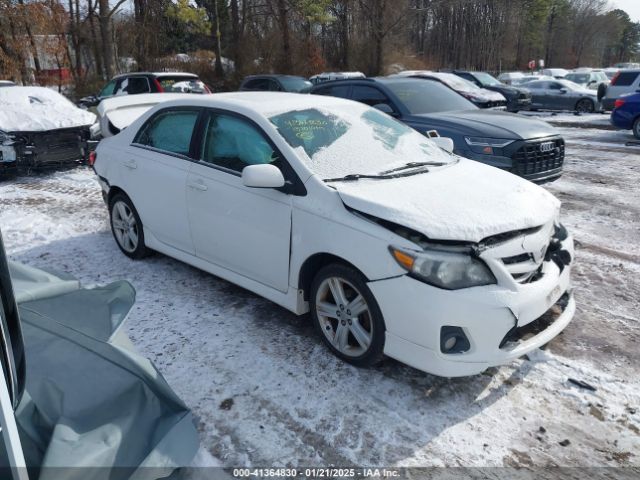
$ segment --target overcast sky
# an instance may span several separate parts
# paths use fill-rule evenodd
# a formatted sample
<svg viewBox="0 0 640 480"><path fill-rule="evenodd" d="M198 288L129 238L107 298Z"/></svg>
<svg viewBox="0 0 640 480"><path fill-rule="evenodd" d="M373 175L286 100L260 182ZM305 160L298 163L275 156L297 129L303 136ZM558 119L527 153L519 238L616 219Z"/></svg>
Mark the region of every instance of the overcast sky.
<svg viewBox="0 0 640 480"><path fill-rule="evenodd" d="M613 0L611 3L621 9L625 10L629 15L632 20L638 22L640 21L640 0Z"/></svg>

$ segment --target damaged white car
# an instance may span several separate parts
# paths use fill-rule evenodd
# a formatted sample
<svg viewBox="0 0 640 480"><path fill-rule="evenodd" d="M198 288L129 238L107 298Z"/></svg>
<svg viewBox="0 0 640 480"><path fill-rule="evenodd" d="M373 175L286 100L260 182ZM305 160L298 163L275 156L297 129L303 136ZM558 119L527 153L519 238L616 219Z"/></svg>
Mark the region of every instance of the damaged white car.
<svg viewBox="0 0 640 480"><path fill-rule="evenodd" d="M298 314L310 313L320 335L337 356L360 367L374 364L386 355L425 371L447 377L476 374L491 366L506 363L552 340L570 321L576 308L569 281L574 241L559 221L559 201L543 189L504 171L452 155L447 139L431 140L375 109L362 104L331 97L242 92L164 102L144 114L120 134L99 143L94 166L109 208L113 235L123 254L138 260L154 249L238 284Z"/></svg>
<svg viewBox="0 0 640 480"><path fill-rule="evenodd" d="M85 159L88 153L89 128L95 122L95 115L76 106L60 94L48 88L15 86L0 89L0 167L4 169L14 167L32 168L81 161Z"/></svg>

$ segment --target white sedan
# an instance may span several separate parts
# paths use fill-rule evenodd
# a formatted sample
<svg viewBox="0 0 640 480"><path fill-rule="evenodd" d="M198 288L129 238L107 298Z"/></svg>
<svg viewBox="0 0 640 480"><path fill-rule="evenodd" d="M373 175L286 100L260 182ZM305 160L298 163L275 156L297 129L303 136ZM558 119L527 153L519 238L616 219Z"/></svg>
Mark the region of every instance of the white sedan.
<svg viewBox="0 0 640 480"><path fill-rule="evenodd" d="M576 308L569 283L574 241L559 222L559 201L542 188L503 171L450 154L445 139L433 141L375 109L362 104L327 96L244 92L179 99L158 104L118 134L101 142L92 160L108 205L114 237L123 254L138 260L153 249L242 286L300 315L309 312L321 337L337 356L358 366L374 365L385 355L425 371L444 376L466 376L512 360L550 341L570 322Z"/></svg>

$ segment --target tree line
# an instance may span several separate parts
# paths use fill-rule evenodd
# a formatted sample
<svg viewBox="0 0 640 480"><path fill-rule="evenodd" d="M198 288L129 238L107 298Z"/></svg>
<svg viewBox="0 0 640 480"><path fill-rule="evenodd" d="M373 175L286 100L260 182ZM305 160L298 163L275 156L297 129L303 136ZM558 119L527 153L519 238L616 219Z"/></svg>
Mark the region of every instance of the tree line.
<svg viewBox="0 0 640 480"><path fill-rule="evenodd" d="M233 88L243 75L260 72L290 73L308 76L327 70L358 70L372 76L404 68L465 68L495 72L526 69L530 60L543 60L548 67L606 66L638 59L640 39L640 24L633 22L623 10L611 9L607 0L0 0L0 76L28 83L38 82L44 69L68 70L72 82L81 88L100 83L119 71L170 68L196 71L207 81L222 88Z"/></svg>

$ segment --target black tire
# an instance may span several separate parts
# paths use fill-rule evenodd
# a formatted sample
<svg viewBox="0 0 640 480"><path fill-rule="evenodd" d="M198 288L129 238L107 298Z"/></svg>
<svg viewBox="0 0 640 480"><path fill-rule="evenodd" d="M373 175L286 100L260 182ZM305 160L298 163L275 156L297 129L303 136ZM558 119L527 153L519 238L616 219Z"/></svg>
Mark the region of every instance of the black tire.
<svg viewBox="0 0 640 480"><path fill-rule="evenodd" d="M638 117L634 122L632 130L633 132L633 134L636 139L640 139L640 117Z"/></svg>
<svg viewBox="0 0 640 480"><path fill-rule="evenodd" d="M141 259L145 257L150 253L149 249L145 246L143 225L137 211L128 196L123 193L116 193L109 201L110 224L112 233L117 244L121 251L127 256L135 260ZM114 221L117 221L118 212L113 210L118 209L123 203L126 207L127 211L132 214L135 224L131 227L137 236L137 241L134 248L125 248L121 242L117 233L118 228L114 227Z"/></svg>
<svg viewBox="0 0 640 480"><path fill-rule="evenodd" d="M359 367L369 367L378 364L383 358L383 353L386 329L381 311L373 295L366 284L367 280L359 271L345 265L335 263L323 267L316 275L311 285L310 300L311 317L318 333L330 350L338 357L347 362ZM316 300L321 287L329 278L338 278L353 286L364 299L368 310L366 314L359 316L358 323L364 325L365 330L368 327L371 334L368 348L362 353L356 356L345 354L336 348L329 339L323 328L329 329L317 312ZM350 331L351 327L349 327L348 341L356 345L356 339Z"/></svg>
<svg viewBox="0 0 640 480"><path fill-rule="evenodd" d="M575 106L575 110L578 112L585 113L593 113L595 110L595 106L594 102L590 99L586 98L583 98L578 101Z"/></svg>

